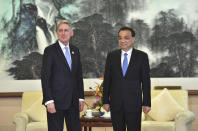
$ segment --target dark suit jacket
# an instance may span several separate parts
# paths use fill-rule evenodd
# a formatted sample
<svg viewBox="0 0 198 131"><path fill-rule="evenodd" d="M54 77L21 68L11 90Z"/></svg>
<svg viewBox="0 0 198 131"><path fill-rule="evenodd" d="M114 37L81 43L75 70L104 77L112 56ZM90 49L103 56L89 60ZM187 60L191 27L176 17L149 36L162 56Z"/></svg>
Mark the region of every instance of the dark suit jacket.
<svg viewBox="0 0 198 131"><path fill-rule="evenodd" d="M103 100L103 104L110 104L111 110L120 110L123 105L125 107L123 108L129 112L137 112L141 111L143 105L144 106L151 106L150 95L150 71L148 58L147 54L141 51L134 49L133 49L129 65L128 66L127 71L125 75L125 77L124 78L122 74L121 59L121 49L112 52L108 54L106 62L104 79ZM143 95L143 100L142 98Z"/></svg>
<svg viewBox="0 0 198 131"><path fill-rule="evenodd" d="M49 46L45 49L43 57L43 61L41 73L41 78L43 94L43 105L46 101L53 100L54 100L56 110L57 109L68 109L72 103L77 109L79 106L79 98L85 99L84 98L84 90L83 83L82 70L79 49L74 46L70 45L70 51L72 62L72 69L71 71L68 64L60 46L59 45L58 40L57 42Z"/></svg>

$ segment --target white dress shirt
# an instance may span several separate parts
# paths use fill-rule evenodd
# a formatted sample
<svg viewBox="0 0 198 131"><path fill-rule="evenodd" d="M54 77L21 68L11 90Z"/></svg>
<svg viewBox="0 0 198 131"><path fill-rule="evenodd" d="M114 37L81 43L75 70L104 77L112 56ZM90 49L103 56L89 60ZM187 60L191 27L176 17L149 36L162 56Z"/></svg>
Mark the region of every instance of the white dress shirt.
<svg viewBox="0 0 198 131"><path fill-rule="evenodd" d="M125 53L129 54L127 56L128 64L129 66L130 60L132 53L133 48L132 48L126 52L122 50L121 51L121 65L123 68L124 55Z"/></svg>

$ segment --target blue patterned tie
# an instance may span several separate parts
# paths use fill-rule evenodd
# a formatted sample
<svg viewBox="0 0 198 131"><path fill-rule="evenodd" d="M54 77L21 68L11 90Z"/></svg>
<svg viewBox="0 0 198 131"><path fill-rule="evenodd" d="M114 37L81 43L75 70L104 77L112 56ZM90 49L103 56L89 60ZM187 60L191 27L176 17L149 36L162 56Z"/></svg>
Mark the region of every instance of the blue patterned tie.
<svg viewBox="0 0 198 131"><path fill-rule="evenodd" d="M125 53L124 52L124 57L123 64L122 68L123 76L125 76L127 69L128 65L128 61L127 56L129 54Z"/></svg>
<svg viewBox="0 0 198 131"><path fill-rule="evenodd" d="M70 68L71 71L71 59L69 51L69 48L67 47L65 47L65 56L68 64Z"/></svg>

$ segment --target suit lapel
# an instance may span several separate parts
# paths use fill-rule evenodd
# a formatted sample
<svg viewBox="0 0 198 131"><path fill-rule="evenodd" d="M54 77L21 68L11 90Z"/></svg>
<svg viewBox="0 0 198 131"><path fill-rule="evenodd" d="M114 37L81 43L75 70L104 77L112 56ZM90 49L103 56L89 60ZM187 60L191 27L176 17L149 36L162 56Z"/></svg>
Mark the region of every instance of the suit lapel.
<svg viewBox="0 0 198 131"><path fill-rule="evenodd" d="M67 68L70 70L69 66L65 57L65 55L64 55L62 50L57 40L56 45L57 46L55 46L58 53L57 53L59 57L61 60L62 61L63 61Z"/></svg>
<svg viewBox="0 0 198 131"><path fill-rule="evenodd" d="M119 50L117 55L119 55L116 57L120 58L118 60L117 66L118 64L119 66L120 75L123 77L122 69L121 60L121 49Z"/></svg>
<svg viewBox="0 0 198 131"><path fill-rule="evenodd" d="M75 52L72 46L70 46L70 51L72 63L72 71L74 70L76 63L75 65L76 61L75 56Z"/></svg>

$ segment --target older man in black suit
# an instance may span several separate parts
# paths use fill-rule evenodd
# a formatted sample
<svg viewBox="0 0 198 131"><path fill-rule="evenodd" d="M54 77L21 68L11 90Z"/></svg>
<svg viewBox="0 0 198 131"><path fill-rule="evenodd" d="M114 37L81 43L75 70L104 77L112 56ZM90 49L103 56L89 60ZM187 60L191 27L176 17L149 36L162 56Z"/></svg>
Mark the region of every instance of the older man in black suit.
<svg viewBox="0 0 198 131"><path fill-rule="evenodd" d="M134 30L128 27L124 27L119 30L118 36L120 49L113 51L108 54L106 62L104 79L103 100L103 108L107 111L111 110L111 114L113 127L114 131L125 131L127 126L127 131L141 131L141 113L143 108L144 113L149 113L151 104L150 91L150 71L148 58L147 54L143 52L132 47L135 40L135 34ZM143 100L141 99L143 95Z"/></svg>
<svg viewBox="0 0 198 131"><path fill-rule="evenodd" d="M63 124L65 119L67 127L67 131L81 131L80 121L79 116L79 111L82 111L84 106L84 92L83 83L82 70L80 58L80 54L78 48L68 43L70 39L73 35L73 31L70 23L66 20L61 20L57 26L57 31L58 41L55 43L47 47L44 52L43 58L43 62L41 74L41 78L43 94L43 103L47 109L48 131L63 131Z"/></svg>

